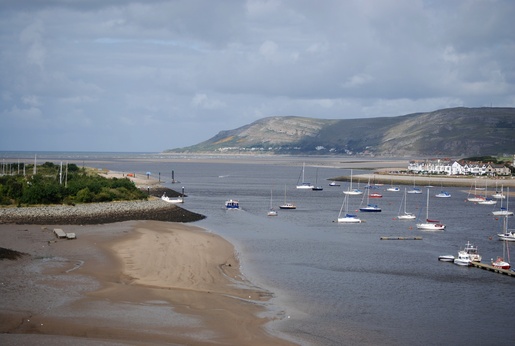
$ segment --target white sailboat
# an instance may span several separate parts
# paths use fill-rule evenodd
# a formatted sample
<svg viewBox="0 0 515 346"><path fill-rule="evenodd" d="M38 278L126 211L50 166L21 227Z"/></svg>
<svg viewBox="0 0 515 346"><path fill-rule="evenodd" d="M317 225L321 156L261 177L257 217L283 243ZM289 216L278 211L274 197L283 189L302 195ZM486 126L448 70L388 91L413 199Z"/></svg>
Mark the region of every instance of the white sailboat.
<svg viewBox="0 0 515 346"><path fill-rule="evenodd" d="M276 216L278 215L277 211L273 208L273 193L271 189L270 198L270 203L269 212L268 210L267 216Z"/></svg>
<svg viewBox="0 0 515 346"><path fill-rule="evenodd" d="M407 197L407 192L405 187L404 195L401 201L401 204L399 208L398 219L401 220L407 220L416 219L416 216L412 213L410 213L406 211ZM403 206L403 211L401 214L401 209Z"/></svg>
<svg viewBox="0 0 515 346"><path fill-rule="evenodd" d="M496 234L500 240L507 241L515 241L515 231L510 231L508 227L508 216L505 216L503 222L503 233Z"/></svg>
<svg viewBox="0 0 515 346"><path fill-rule="evenodd" d="M285 185L284 194L284 203L279 206L280 209L296 209L296 205L292 203L288 202L286 202L286 187Z"/></svg>
<svg viewBox="0 0 515 346"><path fill-rule="evenodd" d="M445 225L436 220L430 220L429 217L429 189L427 189L426 213L426 218L425 222L421 222L416 224L417 228L422 230L435 231L443 230L445 229Z"/></svg>
<svg viewBox="0 0 515 346"><path fill-rule="evenodd" d="M487 181L485 181L485 191L483 200L477 202L478 204L485 205L493 205L497 203L497 200L487 197L488 192L486 191L488 190Z"/></svg>
<svg viewBox="0 0 515 346"><path fill-rule="evenodd" d="M421 194L422 192L420 188L416 187L415 178L413 181L413 186L411 190L407 191L408 194Z"/></svg>
<svg viewBox="0 0 515 346"><path fill-rule="evenodd" d="M353 190L352 186L353 178L353 172L351 168L350 183L349 187L347 191L343 191L344 194L349 195L359 195L363 194L363 191L359 189L355 188Z"/></svg>
<svg viewBox="0 0 515 346"><path fill-rule="evenodd" d="M314 187L311 183L307 182L305 182L305 177L304 173L305 169L305 163L303 163L303 169L302 167L301 177L299 177L296 188L299 189L313 189ZM302 177L302 181L301 179ZM300 185L299 183L300 181Z"/></svg>
<svg viewBox="0 0 515 346"><path fill-rule="evenodd" d="M502 203L503 201L501 198L501 205L499 210L496 210L492 212L493 215L498 216L510 216L514 214L512 210L511 212L508 208L509 206L509 187L507 187L506 207L503 207Z"/></svg>
<svg viewBox="0 0 515 346"><path fill-rule="evenodd" d="M498 190L497 187L497 182L496 185L496 190L494 194L492 194L492 197L497 199L501 199L501 200L506 198L506 197L503 192L503 185L501 185L501 190Z"/></svg>
<svg viewBox="0 0 515 346"><path fill-rule="evenodd" d="M349 201L349 195L345 195L337 220L338 223L360 223L363 221L354 214L350 214L348 211L349 205L348 207Z"/></svg>
<svg viewBox="0 0 515 346"><path fill-rule="evenodd" d="M483 197L478 195L477 192L477 188L476 181L474 181L474 191L473 195L472 193L472 185L468 195L467 200L471 202L479 202L484 200L484 198Z"/></svg>

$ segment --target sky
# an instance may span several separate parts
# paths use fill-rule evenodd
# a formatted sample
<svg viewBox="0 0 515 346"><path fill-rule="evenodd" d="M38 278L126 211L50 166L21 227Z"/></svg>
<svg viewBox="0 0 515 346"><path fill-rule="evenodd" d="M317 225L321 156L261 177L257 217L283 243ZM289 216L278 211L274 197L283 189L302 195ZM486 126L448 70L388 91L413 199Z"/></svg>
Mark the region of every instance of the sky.
<svg viewBox="0 0 515 346"><path fill-rule="evenodd" d="M220 131L238 128L265 117L290 115L328 119L346 119L388 117L452 107L515 107L515 1L507 0L240 0L126 0L0 0L0 150L47 151L98 151L157 152L196 144L214 136Z"/></svg>

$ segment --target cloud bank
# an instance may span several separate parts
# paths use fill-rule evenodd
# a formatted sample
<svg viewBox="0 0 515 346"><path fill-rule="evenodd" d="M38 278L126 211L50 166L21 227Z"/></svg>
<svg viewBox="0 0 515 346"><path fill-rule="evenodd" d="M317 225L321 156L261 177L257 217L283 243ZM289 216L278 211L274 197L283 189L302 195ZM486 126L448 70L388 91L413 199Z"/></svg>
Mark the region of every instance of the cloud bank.
<svg viewBox="0 0 515 346"><path fill-rule="evenodd" d="M0 146L2 150L158 151L195 144L211 137L222 130L233 129L267 116L286 115L341 119L402 115L450 107L515 106L515 31L511 20L515 17L515 3L508 0L467 0L449 1L395 0L372 1L346 0L255 0L241 1L179 0L175 1L63 0L17 1L0 1Z"/></svg>

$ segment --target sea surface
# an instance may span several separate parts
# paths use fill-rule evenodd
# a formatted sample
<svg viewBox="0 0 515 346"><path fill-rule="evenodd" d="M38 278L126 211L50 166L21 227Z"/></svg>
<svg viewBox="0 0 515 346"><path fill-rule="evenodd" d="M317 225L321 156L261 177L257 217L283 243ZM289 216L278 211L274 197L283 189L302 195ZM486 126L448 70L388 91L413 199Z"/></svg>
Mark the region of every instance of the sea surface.
<svg viewBox="0 0 515 346"><path fill-rule="evenodd" d="M232 242L238 252L244 275L253 283L272 292L274 297L268 304L269 315L278 319L267 327L272 331L306 345L513 345L515 338L514 315L515 278L491 272L438 261L438 256L445 254L455 255L468 241L477 246L485 263L502 254L502 243L495 237L501 230L501 221L492 216L493 207L466 202L468 189L446 187L452 198L433 197L443 189L437 186L430 188L422 187L423 194L408 194L407 210L425 218L426 197L429 190L429 217L447 225L446 231L432 232L416 230L416 221L397 220L405 185L399 193L386 191L387 186L378 187L374 192L383 193L383 198L371 200L383 209L380 213L357 213L365 222L361 224L339 224L335 222L342 204L347 182L338 187L329 187L331 178L349 174L371 173L360 168L363 164L342 160L335 165L317 165L313 159L306 158L305 179L323 187L323 191L299 190L295 188L302 171L303 158L282 159L276 162L257 158L251 162L234 158L231 163L215 157L201 161L178 156L176 160L154 153L37 153L38 161L67 161L94 167L140 174L151 172L153 177L159 177L164 185L178 191L184 187L187 196L184 208L208 216L195 224ZM0 158L10 162L33 160L35 153L0 152ZM276 217L266 216L271 202L275 208L286 200L297 205L297 210L279 210ZM229 199L238 199L242 210L225 210L224 202ZM352 196L349 207L356 211L362 202L362 196ZM422 240L380 240L386 237L422 237ZM354 179L354 185L363 188L366 182ZM172 170L177 183L171 182Z"/></svg>

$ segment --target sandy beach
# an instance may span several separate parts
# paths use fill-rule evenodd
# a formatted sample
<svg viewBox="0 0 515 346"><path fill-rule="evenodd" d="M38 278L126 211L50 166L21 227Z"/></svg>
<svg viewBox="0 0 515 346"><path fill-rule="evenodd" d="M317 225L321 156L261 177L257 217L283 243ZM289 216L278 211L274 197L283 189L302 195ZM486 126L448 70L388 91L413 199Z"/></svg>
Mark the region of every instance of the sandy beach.
<svg viewBox="0 0 515 346"><path fill-rule="evenodd" d="M294 344L269 334L263 325L280 316L270 316L265 304L271 297L271 293L254 286L240 274L238 260L233 246L222 238L194 226L178 223L154 221L128 221L111 224L79 226L31 225L0 224L0 247L26 254L16 260L0 259L0 327L0 345L46 344L51 345L101 344L108 345L214 345L287 345ZM51 230L56 227L76 233L77 240L56 239Z"/></svg>

